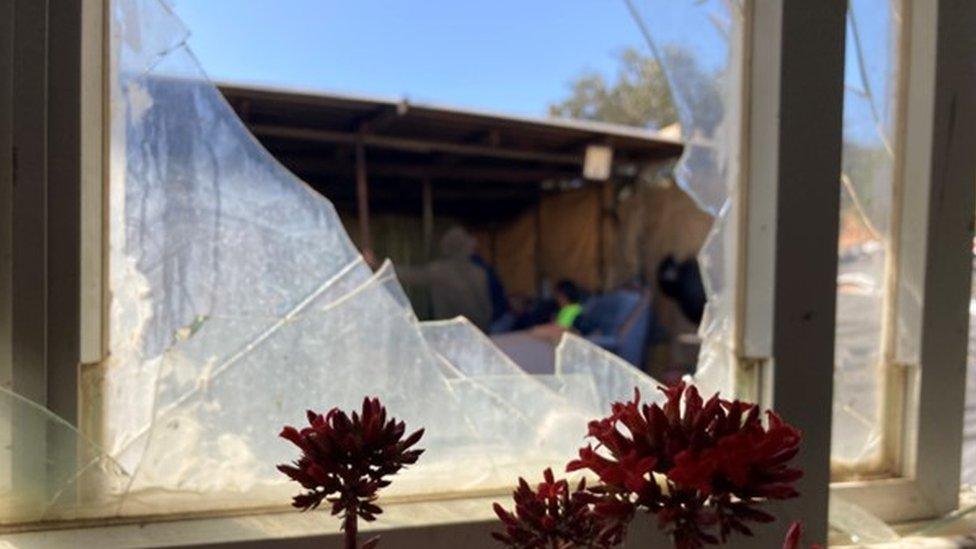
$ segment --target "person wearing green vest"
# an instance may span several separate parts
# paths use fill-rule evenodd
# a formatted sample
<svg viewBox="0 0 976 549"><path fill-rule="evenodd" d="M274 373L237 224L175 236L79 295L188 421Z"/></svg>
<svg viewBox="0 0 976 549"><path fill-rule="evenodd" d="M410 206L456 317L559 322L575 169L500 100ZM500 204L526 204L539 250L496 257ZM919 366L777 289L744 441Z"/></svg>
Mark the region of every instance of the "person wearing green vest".
<svg viewBox="0 0 976 549"><path fill-rule="evenodd" d="M583 309L580 303L582 297L582 293L578 286L570 280L564 279L558 282L555 288L555 298L559 308L555 320L555 324L566 330L572 329L576 320L582 312Z"/></svg>
<svg viewBox="0 0 976 549"><path fill-rule="evenodd" d="M556 284L554 294L558 309L554 318L551 322L533 327L530 331L531 335L551 342L556 345L564 332L573 330L575 322L584 309L581 304L583 292L575 283L567 279L563 279Z"/></svg>

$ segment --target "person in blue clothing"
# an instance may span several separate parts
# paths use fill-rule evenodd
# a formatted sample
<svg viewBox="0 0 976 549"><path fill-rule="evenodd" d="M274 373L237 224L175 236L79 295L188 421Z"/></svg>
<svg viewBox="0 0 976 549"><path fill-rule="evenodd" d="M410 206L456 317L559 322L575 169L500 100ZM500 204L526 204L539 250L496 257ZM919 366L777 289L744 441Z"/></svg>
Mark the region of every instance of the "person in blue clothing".
<svg viewBox="0 0 976 549"><path fill-rule="evenodd" d="M486 275L489 295L491 303L491 319L492 331L498 331L494 328L499 325L510 311L508 298L503 284L494 268L487 262L476 252L470 256L471 262L483 269Z"/></svg>

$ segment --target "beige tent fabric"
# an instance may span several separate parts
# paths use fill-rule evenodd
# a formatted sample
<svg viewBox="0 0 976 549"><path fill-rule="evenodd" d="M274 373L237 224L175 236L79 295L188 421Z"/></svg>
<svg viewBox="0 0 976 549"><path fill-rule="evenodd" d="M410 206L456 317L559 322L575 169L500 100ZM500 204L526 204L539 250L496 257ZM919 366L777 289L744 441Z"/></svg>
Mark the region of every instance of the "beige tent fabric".
<svg viewBox="0 0 976 549"><path fill-rule="evenodd" d="M527 296L534 296L537 290L536 269L536 241L535 214L531 210L502 227L496 232L493 258L496 271L510 296L522 295Z"/></svg>
<svg viewBox="0 0 976 549"><path fill-rule="evenodd" d="M529 210L494 233L494 254L490 257L510 294L535 295L538 277L554 282L562 278L570 278L588 289L598 291L617 287L632 281L641 273L650 281L655 280L658 263L671 253L680 261L696 255L712 225L712 217L700 210L691 198L676 186L665 180L654 185L639 185L615 198L611 186L590 185L581 189L550 193L543 196L538 210ZM541 258L536 266L536 215L542 231L540 244ZM605 192L602 202L606 211L601 213L601 192Z"/></svg>
<svg viewBox="0 0 976 549"><path fill-rule="evenodd" d="M616 231L620 247L610 272L612 276L611 287L632 279L642 272L652 280L656 277L657 266L667 255L673 255L680 261L690 258L698 253L713 223L712 217L698 208L694 201L682 190L666 179L661 184L640 186L627 196L621 199L616 207L619 224Z"/></svg>
<svg viewBox="0 0 976 549"><path fill-rule="evenodd" d="M656 274L659 263L671 253L680 261L696 255L712 226L712 217L700 210L691 198L666 177L653 182L634 185L621 190L611 183L600 185L591 183L579 189L547 192L542 197L538 208L531 208L515 219L494 227L471 227L481 255L494 266L509 296L513 298L536 296L542 279L552 284L562 278L568 278L592 291L604 291L624 286L641 276L652 285L655 320L672 335L695 332L695 328L682 314L677 304L656 292ZM421 220L417 217L378 214L373 217L373 236L378 255L393 258L398 266L425 263ZM693 360L693 355L676 343L668 349L660 349L652 353L651 366L657 370ZM426 288L407 285L407 290L420 316L429 319L431 312L430 295ZM434 230L435 241L455 220L437 217ZM353 235L357 227L354 214L342 217Z"/></svg>
<svg viewBox="0 0 976 549"><path fill-rule="evenodd" d="M596 185L581 189L561 192L545 195L540 204L541 229L542 277L554 283L560 279L567 278L590 290L602 289L600 278L600 189Z"/></svg>
<svg viewBox="0 0 976 549"><path fill-rule="evenodd" d="M565 277L591 290L600 289L599 241L600 187L593 186L581 189L549 193L543 196L537 209L530 209L495 233L494 264L510 295L536 295L539 280L543 279L553 283ZM536 260L537 246L541 256Z"/></svg>
<svg viewBox="0 0 976 549"><path fill-rule="evenodd" d="M642 186L620 201L616 208L620 225L616 231L621 250L608 273L617 285L631 279L642 272L656 286L657 266L667 255L674 255L677 260L683 261L697 254L713 224L712 217L699 209L687 194L667 179L654 186ZM673 336L669 345L657 352L651 353L648 366L653 374L661 375L675 366L689 368L696 358L696 349L683 344L674 335L695 333L697 327L686 318L675 301L656 293L654 301L655 321Z"/></svg>

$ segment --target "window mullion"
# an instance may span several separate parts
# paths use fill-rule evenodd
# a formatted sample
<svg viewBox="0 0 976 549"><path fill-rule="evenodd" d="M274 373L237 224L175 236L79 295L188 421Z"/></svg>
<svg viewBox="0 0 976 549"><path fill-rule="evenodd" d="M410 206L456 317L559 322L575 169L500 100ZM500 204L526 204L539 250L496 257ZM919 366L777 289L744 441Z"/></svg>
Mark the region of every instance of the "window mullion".
<svg viewBox="0 0 976 549"><path fill-rule="evenodd" d="M747 41L746 102L744 159L748 169L740 195L744 209L739 261L745 261L739 304L740 355L751 352L747 341L759 351L767 345L772 358L759 377L764 404L775 409L804 432L804 449L798 460L806 473L799 487L803 497L782 507L780 515L804 519L812 540L826 539L829 472L837 253L839 177L841 162L845 18L846 1L820 2L749 2L750 32L756 39ZM767 342L749 335L749 330L768 330Z"/></svg>
<svg viewBox="0 0 976 549"><path fill-rule="evenodd" d="M896 168L894 234L895 256L891 264L891 309L887 317L885 420L886 454L897 478L836 484L835 488L844 498L869 509L887 522L932 518L954 510L958 505L966 375L976 173L976 79L970 63L976 56L976 3L948 0L906 2L901 110L900 145Z"/></svg>
<svg viewBox="0 0 976 549"><path fill-rule="evenodd" d="M924 271L919 287L922 299L918 353L919 366L908 402L917 401L917 433L908 439L914 476L925 499L930 502L936 515L957 507L961 460L961 453L972 263L973 224L976 172L976 76L971 65L976 56L976 3L943 0L912 4L910 67L907 113L905 171L906 205L917 204L917 218L902 225L906 231L920 231L924 240Z"/></svg>

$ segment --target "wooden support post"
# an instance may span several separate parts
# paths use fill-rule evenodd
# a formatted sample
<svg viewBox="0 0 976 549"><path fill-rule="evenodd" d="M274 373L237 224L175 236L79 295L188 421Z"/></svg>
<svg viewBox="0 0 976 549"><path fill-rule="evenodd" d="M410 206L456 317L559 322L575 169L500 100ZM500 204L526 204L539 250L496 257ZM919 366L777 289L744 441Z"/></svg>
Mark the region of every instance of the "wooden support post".
<svg viewBox="0 0 976 549"><path fill-rule="evenodd" d="M372 250L372 241L371 236L367 171L366 166L365 149L363 140L361 138L357 140L355 147L356 171L356 187L360 240L360 246L362 250Z"/></svg>
<svg viewBox="0 0 976 549"><path fill-rule="evenodd" d="M425 177L422 181L422 219L423 241L425 259L430 260L433 255L433 243L434 221L432 190L431 181L429 177Z"/></svg>
<svg viewBox="0 0 976 549"><path fill-rule="evenodd" d="M613 185L612 181L603 181L598 183L597 192L598 192L597 209L597 227L597 287L593 289L599 291L603 291L607 290L608 284L607 278L606 235L606 226L607 209L609 202L607 195L608 189L612 189Z"/></svg>
<svg viewBox="0 0 976 549"><path fill-rule="evenodd" d="M489 263L493 265L493 266L497 265L498 252L497 251L497 242L498 224L492 224L489 234L489 243L490 251L489 249L490 256L488 259Z"/></svg>
<svg viewBox="0 0 976 549"><path fill-rule="evenodd" d="M534 257L536 288L537 293L540 297L546 288L544 282L546 274L543 264L543 237L542 208L542 193L540 192L538 201L535 208L534 213L535 241L534 239Z"/></svg>

